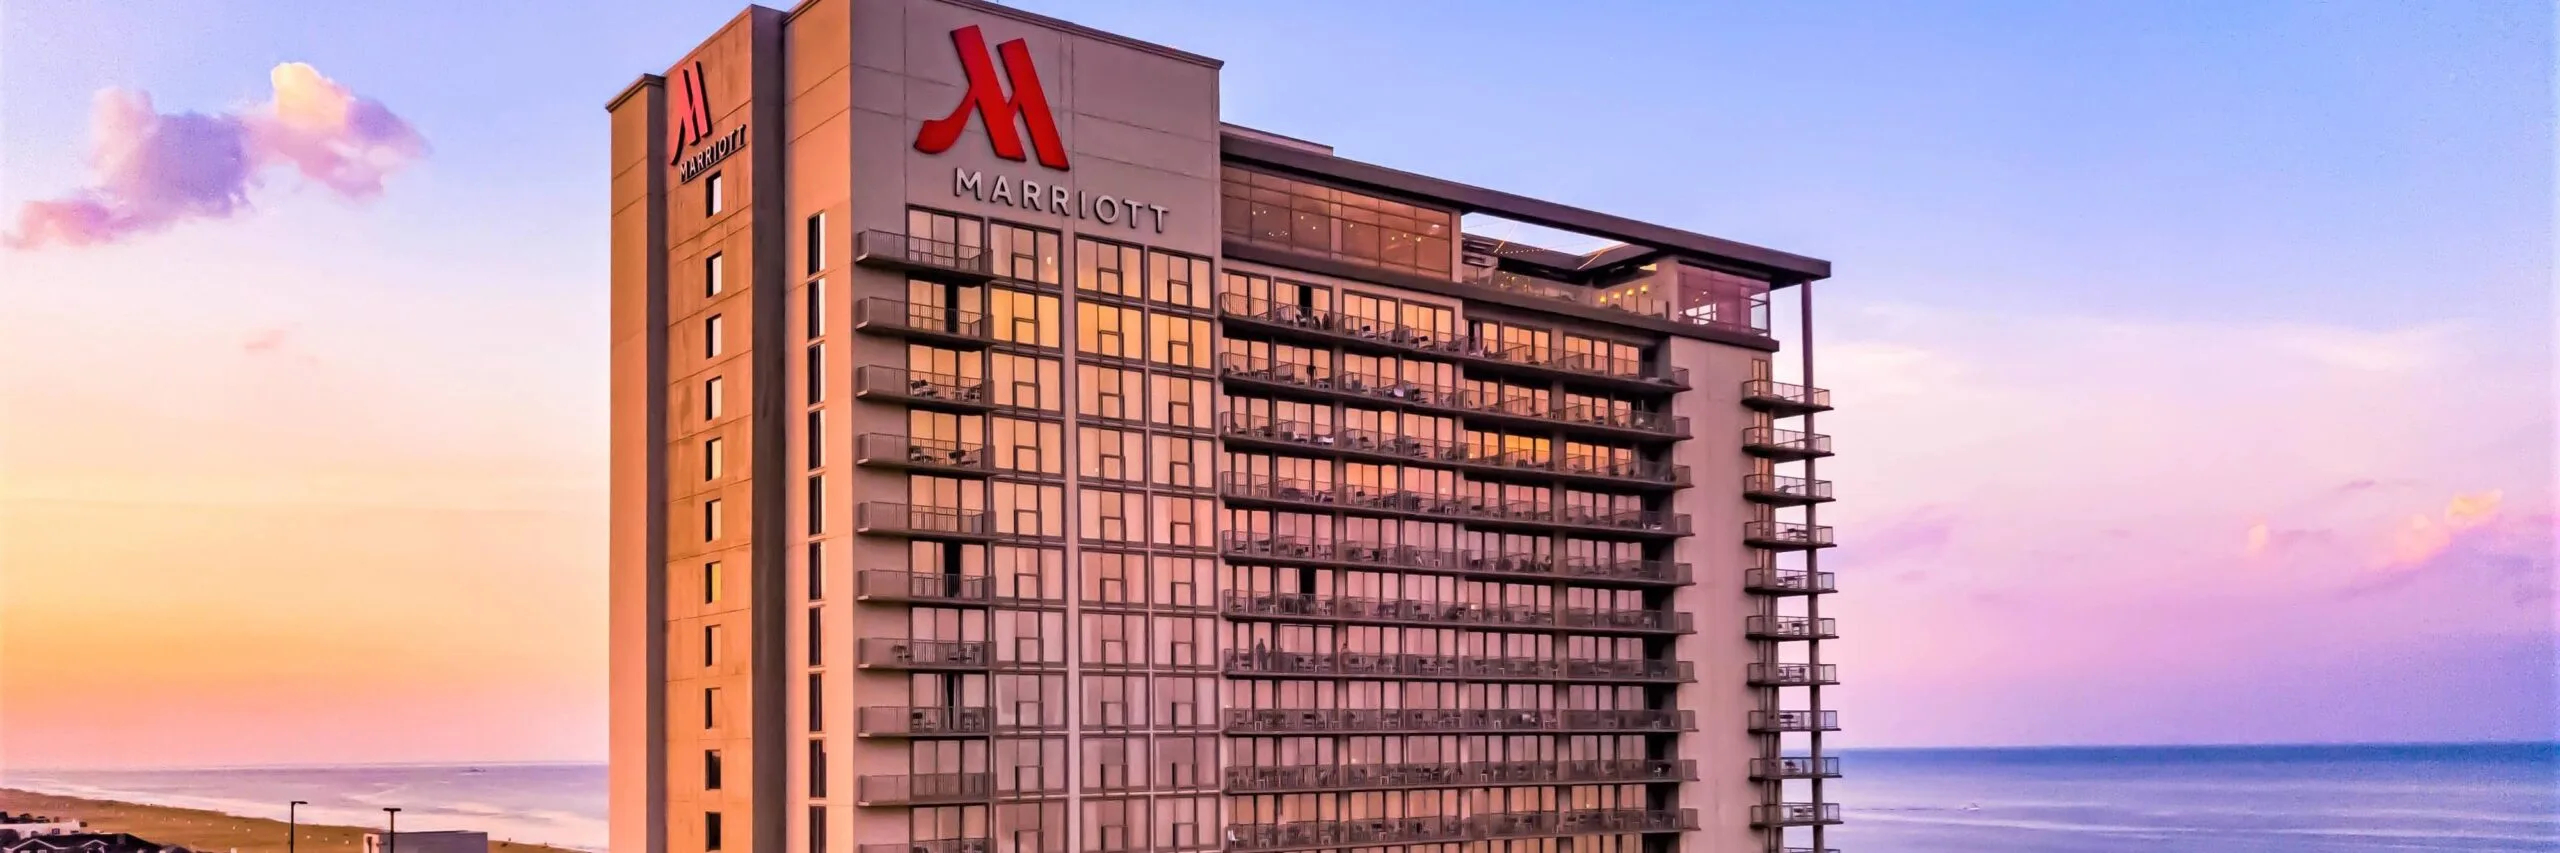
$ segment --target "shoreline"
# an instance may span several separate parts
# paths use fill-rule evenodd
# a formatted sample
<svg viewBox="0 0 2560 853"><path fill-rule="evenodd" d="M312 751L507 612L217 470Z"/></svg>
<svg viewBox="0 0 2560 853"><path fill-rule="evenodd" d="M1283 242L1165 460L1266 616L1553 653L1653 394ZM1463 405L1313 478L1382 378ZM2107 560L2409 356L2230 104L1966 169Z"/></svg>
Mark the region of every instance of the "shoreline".
<svg viewBox="0 0 2560 853"><path fill-rule="evenodd" d="M88 832L129 833L157 844L176 845L203 853L288 853L361 853L363 836L380 828L303 823L294 827L290 846L286 821L243 816L213 810L159 805L119 800L61 795L0 786L0 811L83 821ZM579 848L500 840L493 832L489 845L489 853L597 853Z"/></svg>

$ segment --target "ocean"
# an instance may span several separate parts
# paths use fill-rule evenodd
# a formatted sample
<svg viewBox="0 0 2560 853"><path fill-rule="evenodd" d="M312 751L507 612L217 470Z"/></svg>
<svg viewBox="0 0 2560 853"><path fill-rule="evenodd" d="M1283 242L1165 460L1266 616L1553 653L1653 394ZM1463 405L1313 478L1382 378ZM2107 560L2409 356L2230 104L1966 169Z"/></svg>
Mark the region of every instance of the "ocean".
<svg viewBox="0 0 2560 853"><path fill-rule="evenodd" d="M1845 779L1832 782L1833 798L1846 804L1848 823L1833 829L1827 843L1848 853L2157 853L2364 853L2368 851L2560 851L2560 744L1857 750L1844 753ZM604 768L591 763L100 771L8 770L0 785L67 795L214 809L236 814L281 818L286 800L310 800L300 813L311 822L374 826L384 806L401 806L403 828L484 830L499 838L602 850L606 846Z"/></svg>

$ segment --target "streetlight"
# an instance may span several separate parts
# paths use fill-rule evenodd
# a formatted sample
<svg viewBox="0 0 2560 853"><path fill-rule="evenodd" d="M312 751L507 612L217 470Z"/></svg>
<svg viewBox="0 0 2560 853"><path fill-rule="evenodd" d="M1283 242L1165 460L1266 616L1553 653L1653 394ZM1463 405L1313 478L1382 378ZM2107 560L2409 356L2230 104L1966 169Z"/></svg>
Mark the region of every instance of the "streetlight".
<svg viewBox="0 0 2560 853"><path fill-rule="evenodd" d="M294 852L298 835L296 817L296 809L299 805L308 804L307 801L294 800L289 802L288 809L288 853Z"/></svg>
<svg viewBox="0 0 2560 853"><path fill-rule="evenodd" d="M396 853L396 818L401 809L397 807L383 807L388 816L388 825L385 840L386 849L383 853Z"/></svg>

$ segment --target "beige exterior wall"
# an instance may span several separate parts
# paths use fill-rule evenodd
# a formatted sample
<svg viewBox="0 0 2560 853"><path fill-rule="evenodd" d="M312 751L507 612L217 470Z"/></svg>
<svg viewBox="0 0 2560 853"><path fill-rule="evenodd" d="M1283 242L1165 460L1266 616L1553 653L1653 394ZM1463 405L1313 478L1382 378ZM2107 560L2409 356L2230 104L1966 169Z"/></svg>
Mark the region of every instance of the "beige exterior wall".
<svg viewBox="0 0 2560 853"><path fill-rule="evenodd" d="M1746 730L1749 712L1759 709L1758 692L1746 685L1746 670L1759 654L1741 629L1748 616L1758 613L1759 600L1743 593L1744 570L1753 564L1754 551L1741 543L1744 526L1758 509L1741 497L1745 477L1754 470L1754 460L1740 450L1741 433L1753 422L1752 412L1740 403L1740 390L1764 354L1702 341L1675 338L1669 342L1673 363L1689 369L1694 390L1675 396L1671 412L1690 419L1692 439L1675 445L1674 461L1691 467L1694 487L1678 492L1673 508L1690 516L1695 535L1679 542L1675 554L1694 567L1694 583L1675 592L1675 608L1696 618L1700 631L1680 638L1678 654L1696 668L1699 680L1678 689L1678 705L1698 715L1698 730L1680 738L1680 754L1698 760L1700 780L1681 786L1681 805L1699 810L1703 829L1688 840L1694 850L1748 850L1758 843L1758 833L1749 827L1751 807L1761 802L1759 786L1747 777L1750 759L1760 757L1758 740Z"/></svg>

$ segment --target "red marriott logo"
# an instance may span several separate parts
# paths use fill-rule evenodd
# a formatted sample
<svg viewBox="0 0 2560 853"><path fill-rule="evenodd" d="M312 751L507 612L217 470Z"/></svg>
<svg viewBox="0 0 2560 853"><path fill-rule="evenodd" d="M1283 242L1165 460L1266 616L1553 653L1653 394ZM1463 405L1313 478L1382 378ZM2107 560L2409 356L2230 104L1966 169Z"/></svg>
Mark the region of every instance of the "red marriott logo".
<svg viewBox="0 0 2560 853"><path fill-rule="evenodd" d="M671 122L670 155L669 165L678 167L679 183L689 181L743 147L746 140L746 127L743 123L724 136L714 139L711 135L712 117L701 63L697 61L677 70L674 81L676 90L669 105ZM688 156L686 148L711 139L709 145Z"/></svg>
<svg viewBox="0 0 2560 853"><path fill-rule="evenodd" d="M977 25L956 29L951 34L968 82L968 90L953 112L941 119L925 122L914 144L917 150L931 155L948 151L964 130L973 111L983 119L991 146L998 156L1019 162L1027 159L1016 129L1016 118L1029 131L1033 151L1041 165L1064 172L1070 166L1025 41L1019 38L997 46L1013 95L1006 96Z"/></svg>

